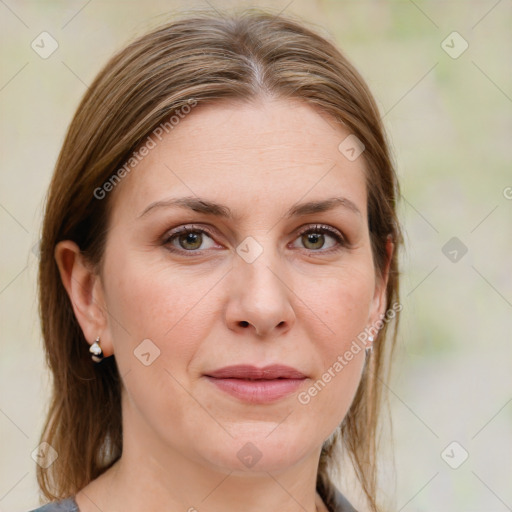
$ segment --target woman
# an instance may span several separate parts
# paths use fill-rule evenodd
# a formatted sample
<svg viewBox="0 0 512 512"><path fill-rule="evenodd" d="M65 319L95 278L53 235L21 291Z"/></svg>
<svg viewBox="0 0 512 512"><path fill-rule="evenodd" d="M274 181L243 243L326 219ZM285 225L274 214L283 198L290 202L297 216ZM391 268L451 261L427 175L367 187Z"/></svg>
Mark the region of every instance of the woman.
<svg viewBox="0 0 512 512"><path fill-rule="evenodd" d="M355 511L331 481L329 476L343 452L352 461L371 511L379 511L376 476L376 436L382 381L395 339L385 333L399 312L397 250L402 241L395 211L398 187L376 105L361 76L330 42L291 19L253 11L230 17L204 14L167 24L133 42L110 60L87 91L69 128L50 187L43 226L39 280L41 318L48 362L54 377L53 397L42 437L38 482L49 503L38 511L222 510Z"/></svg>

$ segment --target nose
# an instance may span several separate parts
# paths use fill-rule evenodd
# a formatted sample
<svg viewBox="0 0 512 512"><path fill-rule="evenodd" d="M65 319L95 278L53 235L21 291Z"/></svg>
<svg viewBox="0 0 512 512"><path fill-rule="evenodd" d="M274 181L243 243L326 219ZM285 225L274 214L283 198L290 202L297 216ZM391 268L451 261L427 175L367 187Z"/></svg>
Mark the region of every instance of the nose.
<svg viewBox="0 0 512 512"><path fill-rule="evenodd" d="M260 337L273 337L283 334L291 329L295 321L295 313L289 298L294 297L291 287L286 281L286 277L275 261L262 255L254 262L248 263L241 259L235 262L229 276L229 284L228 291L229 297L226 312L226 322L229 329L241 333L250 330Z"/></svg>

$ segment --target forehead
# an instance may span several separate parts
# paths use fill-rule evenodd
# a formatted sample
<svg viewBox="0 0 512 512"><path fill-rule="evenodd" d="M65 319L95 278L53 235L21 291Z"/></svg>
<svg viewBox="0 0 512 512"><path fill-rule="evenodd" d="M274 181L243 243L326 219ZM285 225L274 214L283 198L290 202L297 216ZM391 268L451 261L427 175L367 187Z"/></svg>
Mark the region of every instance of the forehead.
<svg viewBox="0 0 512 512"><path fill-rule="evenodd" d="M152 147L115 189L113 214L133 217L139 215L152 202L175 196L200 196L229 206L235 217L242 218L258 207L277 211L290 206L303 198L312 200L341 195L358 205L361 211L365 211L366 195L364 158L349 160L339 151L339 146L350 134L349 130L305 103L295 100L278 100L262 99L253 103L243 102L226 102L196 107L177 121L168 133L150 135Z"/></svg>

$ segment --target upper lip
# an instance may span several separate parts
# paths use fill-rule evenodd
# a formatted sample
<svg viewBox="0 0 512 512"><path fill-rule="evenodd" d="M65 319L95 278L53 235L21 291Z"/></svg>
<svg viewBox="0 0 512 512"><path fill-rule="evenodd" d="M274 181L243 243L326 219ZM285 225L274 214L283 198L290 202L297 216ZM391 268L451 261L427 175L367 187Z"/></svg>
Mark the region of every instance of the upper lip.
<svg viewBox="0 0 512 512"><path fill-rule="evenodd" d="M209 372L205 375L210 377L222 379L232 378L234 379L257 380L269 380L281 378L288 379L303 379L307 377L304 374L295 368L283 365L271 365L260 368L250 365L232 365Z"/></svg>

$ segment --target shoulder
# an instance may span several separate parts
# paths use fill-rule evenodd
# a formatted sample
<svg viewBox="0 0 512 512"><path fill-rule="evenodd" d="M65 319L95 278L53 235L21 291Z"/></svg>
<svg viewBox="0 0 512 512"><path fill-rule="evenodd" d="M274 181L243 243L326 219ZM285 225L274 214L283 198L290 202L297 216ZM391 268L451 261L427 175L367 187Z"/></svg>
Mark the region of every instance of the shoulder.
<svg viewBox="0 0 512 512"><path fill-rule="evenodd" d="M320 485L317 489L320 495L324 501L329 511L330 512L358 512L349 502L332 482L328 479L323 479Z"/></svg>
<svg viewBox="0 0 512 512"><path fill-rule="evenodd" d="M337 488L333 486L332 509L333 512L357 512L356 510L349 502L340 492Z"/></svg>
<svg viewBox="0 0 512 512"><path fill-rule="evenodd" d="M78 507L73 497L71 497L66 499L49 503L38 508L28 512L79 512Z"/></svg>

